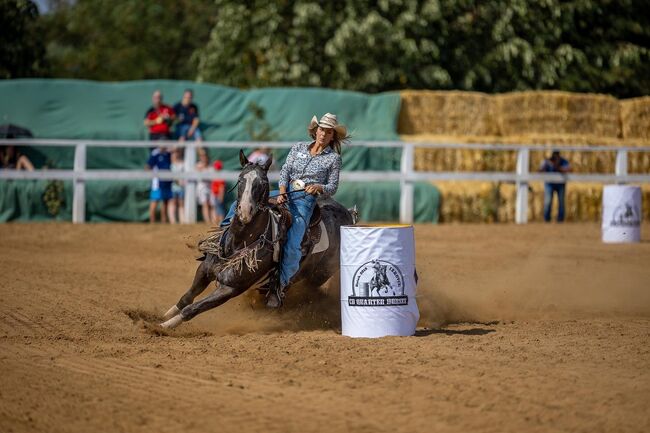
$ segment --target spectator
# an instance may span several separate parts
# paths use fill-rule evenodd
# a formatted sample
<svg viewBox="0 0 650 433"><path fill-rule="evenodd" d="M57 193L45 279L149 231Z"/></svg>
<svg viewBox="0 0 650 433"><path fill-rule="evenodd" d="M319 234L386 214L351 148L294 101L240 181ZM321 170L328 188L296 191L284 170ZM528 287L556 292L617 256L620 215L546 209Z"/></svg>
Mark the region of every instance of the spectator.
<svg viewBox="0 0 650 433"><path fill-rule="evenodd" d="M198 201L201 206L203 220L207 223L211 223L211 203L210 194L211 192L209 180L203 180L197 183L197 197ZM197 171L212 171L207 153L204 148L198 148L198 161L196 165Z"/></svg>
<svg viewBox="0 0 650 433"><path fill-rule="evenodd" d="M265 147L261 148L257 148L248 156L248 160L253 163L260 165L263 165L269 159L271 152L269 148Z"/></svg>
<svg viewBox="0 0 650 433"><path fill-rule="evenodd" d="M172 197L169 203L168 209L169 213L169 220L171 224L176 224L177 222L184 223L184 194L185 180L174 180L172 184ZM184 172L184 148L176 147L171 154L171 171L177 173Z"/></svg>
<svg viewBox="0 0 650 433"><path fill-rule="evenodd" d="M175 114L172 108L164 104L163 103L163 95L159 90L155 90L152 96L152 105L145 114L144 125L149 128L149 139L153 141L158 140L166 140L171 139L170 128L175 118Z"/></svg>
<svg viewBox="0 0 650 433"><path fill-rule="evenodd" d="M181 141L189 140L202 141L202 135L199 126L200 123L199 112L197 105L193 103L193 91L187 88L184 92L181 102L174 105L174 112L176 113L178 122L176 126L176 136Z"/></svg>
<svg viewBox="0 0 650 433"><path fill-rule="evenodd" d="M19 150L13 145L7 146L0 146L0 169L9 169L33 171L34 167L33 165L27 156L21 154Z"/></svg>
<svg viewBox="0 0 650 433"><path fill-rule="evenodd" d="M214 179L211 184L211 220L213 224L219 225L223 219L225 215L224 199L226 187L225 181L221 179ZM218 160L215 160L213 167L216 172L220 171L223 167L222 161Z"/></svg>
<svg viewBox="0 0 650 433"><path fill-rule="evenodd" d="M167 223L168 203L172 196L172 181L162 181L155 177L152 182L150 197L149 215L149 219L152 224L156 221L156 211L158 206L158 202L161 202L160 218L162 223ZM145 169L151 169L155 171L170 170L171 166L171 157L169 151L164 147L159 147L152 150Z"/></svg>
<svg viewBox="0 0 650 433"><path fill-rule="evenodd" d="M545 222L550 222L551 218L551 211L554 192L558 197L558 207L557 222L563 222L565 215L565 183L560 183L546 182L544 190L544 218ZM539 169L540 172L555 173L559 173L566 174L572 170L568 161L560 156L560 152L556 150L552 152L551 157L544 160Z"/></svg>

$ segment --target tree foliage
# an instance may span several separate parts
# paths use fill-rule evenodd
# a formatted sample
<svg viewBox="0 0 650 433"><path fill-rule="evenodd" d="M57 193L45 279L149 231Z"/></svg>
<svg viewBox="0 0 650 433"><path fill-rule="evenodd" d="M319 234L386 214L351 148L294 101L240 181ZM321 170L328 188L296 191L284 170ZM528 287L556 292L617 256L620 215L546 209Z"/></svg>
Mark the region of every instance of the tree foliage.
<svg viewBox="0 0 650 433"><path fill-rule="evenodd" d="M271 86L316 86L372 92L401 89L455 89L494 92L533 89L556 89L586 92L600 92L626 97L650 94L650 16L647 12L647 0L345 0L327 2L311 0L162 0L154 2L135 0L51 0L53 11L37 19L30 1L1 0L4 39L14 43L2 43L2 73L5 77L42 75L42 43L34 36L34 25L43 27L50 76L110 80L157 78L194 79L245 88ZM9 4L22 11L18 20L6 11ZM20 59L11 63L6 58Z"/></svg>
<svg viewBox="0 0 650 433"><path fill-rule="evenodd" d="M59 2L52 13L43 17L47 28L47 57L51 66L52 75L58 77L103 80L128 80L154 78L189 79L194 77L195 66L191 61L192 53L205 43L216 18L215 4L209 1L171 0L148 1L134 0L106 1L102 0L78 0L73 2Z"/></svg>
<svg viewBox="0 0 650 433"><path fill-rule="evenodd" d="M22 0L0 0L0 78L5 79L36 76L44 73L44 61L45 49L42 40L38 9L32 1Z"/></svg>
<svg viewBox="0 0 650 433"><path fill-rule="evenodd" d="M556 89L612 93L624 97L650 93L650 19L643 0L604 1L590 0L495 0L488 2L476 0L348 0L328 3L304 0L267 2L259 0L236 1L217 0L219 14L208 43L197 51L199 80L216 82L243 87L292 85L333 87L373 92L405 88L426 89L457 89L496 92L531 89Z"/></svg>

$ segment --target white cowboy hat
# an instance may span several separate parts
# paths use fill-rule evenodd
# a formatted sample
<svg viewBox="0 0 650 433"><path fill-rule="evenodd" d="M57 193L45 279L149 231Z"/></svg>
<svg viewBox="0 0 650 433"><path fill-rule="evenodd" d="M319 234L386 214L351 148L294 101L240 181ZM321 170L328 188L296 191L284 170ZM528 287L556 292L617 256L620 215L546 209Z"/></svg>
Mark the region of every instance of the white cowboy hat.
<svg viewBox="0 0 650 433"><path fill-rule="evenodd" d="M318 126L323 128L334 129L337 133L338 139L343 139L347 137L347 127L338 124L337 117L335 114L327 113L322 116L319 121L316 116L313 116L308 129L311 130Z"/></svg>

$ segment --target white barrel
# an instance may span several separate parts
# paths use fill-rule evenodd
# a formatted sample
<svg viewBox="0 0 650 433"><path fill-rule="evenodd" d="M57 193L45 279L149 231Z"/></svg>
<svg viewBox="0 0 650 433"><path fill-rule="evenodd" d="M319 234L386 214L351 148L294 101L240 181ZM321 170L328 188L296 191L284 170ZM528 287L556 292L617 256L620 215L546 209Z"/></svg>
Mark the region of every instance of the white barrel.
<svg viewBox="0 0 650 433"><path fill-rule="evenodd" d="M602 222L602 241L608 243L623 243L640 242L640 232L642 215L641 188L637 186L619 185L606 185L603 191Z"/></svg>
<svg viewBox="0 0 650 433"><path fill-rule="evenodd" d="M414 334L419 317L419 312L416 299L415 252L413 225L364 226L341 226L341 302L342 334L346 336L359 337L409 336Z"/></svg>

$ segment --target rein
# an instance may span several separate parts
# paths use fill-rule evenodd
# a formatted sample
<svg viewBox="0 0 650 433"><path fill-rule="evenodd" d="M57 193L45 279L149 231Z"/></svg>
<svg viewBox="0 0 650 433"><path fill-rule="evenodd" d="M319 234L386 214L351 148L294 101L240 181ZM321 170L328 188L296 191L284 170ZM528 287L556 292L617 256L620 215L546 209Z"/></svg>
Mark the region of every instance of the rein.
<svg viewBox="0 0 650 433"><path fill-rule="evenodd" d="M258 239L251 243L233 251L227 255L225 253L225 243L226 239L224 235L229 229L228 227L220 233L220 237L211 253L215 255L224 262L222 269L233 268L240 272L242 269L242 264L246 264L246 266L250 272L256 271L259 260L257 258L257 251L263 248L273 251L275 245L281 241L280 236L274 239L269 237L269 231L271 228L272 220L271 209L267 207L268 213L267 225L265 229Z"/></svg>
<svg viewBox="0 0 650 433"><path fill-rule="evenodd" d="M271 226L273 217L271 208L266 202L259 202L255 207L260 211L267 210L267 224L262 234L253 242L233 251L229 254L226 254L226 238L224 235L231 227L226 228L218 234L219 238L213 237L212 247L210 252L224 262L223 270L229 267L237 268L241 273L243 261L251 272L257 270L257 251L263 248L268 248L272 251L281 240L279 235L273 240L273 234L274 230ZM291 199L290 194L294 193L305 192L304 188L279 194L275 197L282 196L286 196ZM235 189L240 183L239 179L228 191L228 194ZM279 224L281 224L283 217L281 216ZM271 230L271 234L269 239L269 230Z"/></svg>
<svg viewBox="0 0 650 433"><path fill-rule="evenodd" d="M280 196L287 195L298 192L303 192L305 191L304 187L303 189L299 189L291 191L286 192L284 193L278 194L275 196L274 197ZM239 184L239 180L226 192L228 193L232 192ZM259 204L258 207L259 209Z"/></svg>

